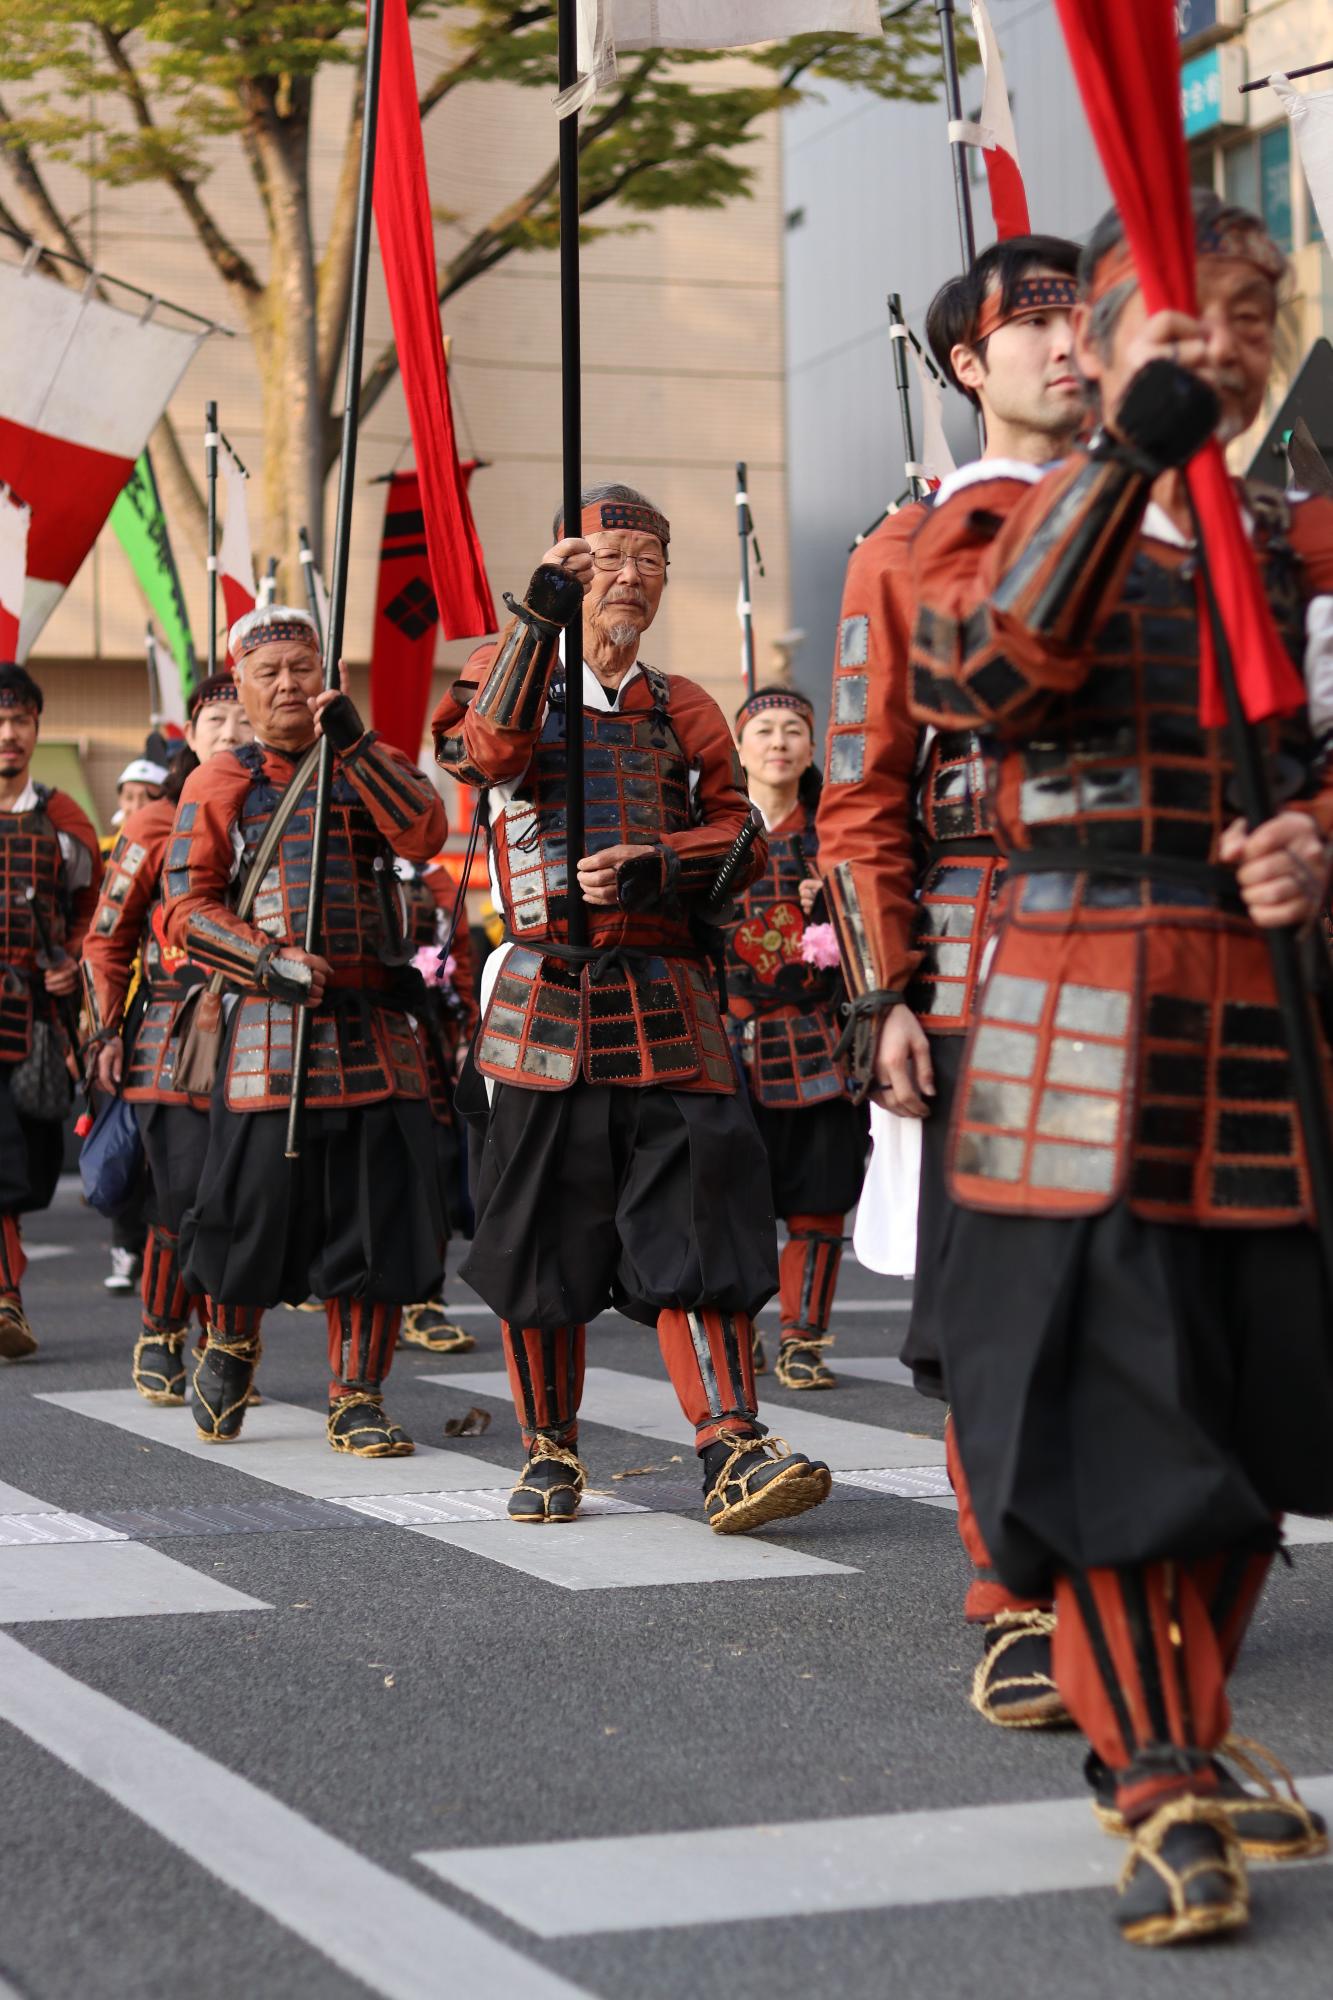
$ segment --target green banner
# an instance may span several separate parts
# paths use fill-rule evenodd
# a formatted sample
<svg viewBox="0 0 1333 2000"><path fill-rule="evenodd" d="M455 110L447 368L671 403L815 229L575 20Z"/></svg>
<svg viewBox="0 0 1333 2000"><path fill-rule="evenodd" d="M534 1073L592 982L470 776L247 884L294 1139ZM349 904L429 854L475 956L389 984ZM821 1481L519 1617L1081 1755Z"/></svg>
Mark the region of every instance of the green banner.
<svg viewBox="0 0 1333 2000"><path fill-rule="evenodd" d="M110 521L130 561L164 641L176 662L187 703L199 676L187 610L148 449L144 450L110 513Z"/></svg>

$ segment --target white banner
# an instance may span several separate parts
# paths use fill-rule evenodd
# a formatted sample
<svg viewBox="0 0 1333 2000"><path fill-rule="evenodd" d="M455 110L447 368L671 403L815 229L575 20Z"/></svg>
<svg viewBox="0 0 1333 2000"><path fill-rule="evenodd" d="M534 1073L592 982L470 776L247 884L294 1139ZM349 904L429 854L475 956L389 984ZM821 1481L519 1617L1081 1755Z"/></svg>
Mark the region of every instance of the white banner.
<svg viewBox="0 0 1333 2000"><path fill-rule="evenodd" d="M1333 247L1333 93L1307 93L1297 90L1284 74L1277 73L1269 77L1269 83L1290 122L1311 196L1326 243Z"/></svg>
<svg viewBox="0 0 1333 2000"><path fill-rule="evenodd" d="M0 490L0 660L8 661L17 658L26 575L30 509L6 491Z"/></svg>
<svg viewBox="0 0 1333 2000"><path fill-rule="evenodd" d="M562 115L581 109L602 85L615 80L617 52L650 49L733 49L781 40L798 34L836 32L879 37L883 34L878 0L578 0L578 83L555 100Z"/></svg>
<svg viewBox="0 0 1333 2000"><path fill-rule="evenodd" d="M225 518L218 558L218 569L229 626L255 606L257 598L246 492L247 476L223 439L218 446L220 475L225 494Z"/></svg>

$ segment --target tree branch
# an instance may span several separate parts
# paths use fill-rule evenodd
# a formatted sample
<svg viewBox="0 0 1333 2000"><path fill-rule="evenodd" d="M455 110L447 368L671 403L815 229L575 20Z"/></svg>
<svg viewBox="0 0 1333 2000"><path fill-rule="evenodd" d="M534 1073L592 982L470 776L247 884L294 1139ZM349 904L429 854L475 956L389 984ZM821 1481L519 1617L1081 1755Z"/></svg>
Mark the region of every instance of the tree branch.
<svg viewBox="0 0 1333 2000"><path fill-rule="evenodd" d="M484 42L478 42L455 63L440 71L421 95L418 109L422 119L459 85L467 81L490 53ZM489 25L486 30L487 40L493 41L550 18L549 6L519 7L514 8L504 21Z"/></svg>
<svg viewBox="0 0 1333 2000"><path fill-rule="evenodd" d="M196 181L178 172L166 172L162 178L183 206L211 263L227 285L242 292L247 308L262 294L264 288L248 259L226 238L201 199ZM156 133L158 128L140 78L124 48L124 37L105 25L99 29L101 42L120 80L122 90L141 132Z"/></svg>
<svg viewBox="0 0 1333 2000"><path fill-rule="evenodd" d="M7 162L28 220L21 226L23 232L52 250L59 250L87 265L83 249L52 198L27 146L15 138L4 138L6 128L12 129L13 122L5 105L0 100L0 150ZM56 264L56 273L66 283L83 283L67 267Z"/></svg>

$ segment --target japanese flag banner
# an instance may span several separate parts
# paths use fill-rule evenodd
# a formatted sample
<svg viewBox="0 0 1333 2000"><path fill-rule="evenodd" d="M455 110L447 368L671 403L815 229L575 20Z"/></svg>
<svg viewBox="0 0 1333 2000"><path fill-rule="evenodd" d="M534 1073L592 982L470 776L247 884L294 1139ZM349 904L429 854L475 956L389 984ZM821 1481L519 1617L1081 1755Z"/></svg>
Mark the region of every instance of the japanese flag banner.
<svg viewBox="0 0 1333 2000"><path fill-rule="evenodd" d="M82 564L162 412L207 330L204 324L181 331L141 309L125 311L98 296L90 283L85 289L70 288L27 263L0 265L0 320L6 335L0 346L0 480L32 510L18 656L23 659Z"/></svg>
<svg viewBox="0 0 1333 2000"><path fill-rule="evenodd" d="M578 0L578 82L555 101L562 116L582 108L603 84L611 83L617 75L617 52L655 48L699 50L742 48L807 33L841 32L878 38L883 32L878 0Z"/></svg>
<svg viewBox="0 0 1333 2000"><path fill-rule="evenodd" d="M950 121L948 138L978 147L983 151L993 218L998 239L1030 233L1028 203L1018 157L1017 142L1000 52L984 0L972 0L971 12L985 77L981 110L977 122Z"/></svg>
<svg viewBox="0 0 1333 2000"><path fill-rule="evenodd" d="M17 657L26 575L30 509L7 491L0 491L0 661L12 661Z"/></svg>

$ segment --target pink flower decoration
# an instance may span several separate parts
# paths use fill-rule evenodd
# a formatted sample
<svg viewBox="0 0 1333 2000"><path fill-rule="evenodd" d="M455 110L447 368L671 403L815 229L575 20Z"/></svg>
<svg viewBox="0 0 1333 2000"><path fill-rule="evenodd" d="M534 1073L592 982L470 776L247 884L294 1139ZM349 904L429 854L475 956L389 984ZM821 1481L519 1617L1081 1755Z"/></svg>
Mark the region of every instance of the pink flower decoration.
<svg viewBox="0 0 1333 2000"><path fill-rule="evenodd" d="M802 936L801 955L805 962L827 970L839 967L840 958L835 931L831 924L819 924L806 927Z"/></svg>

